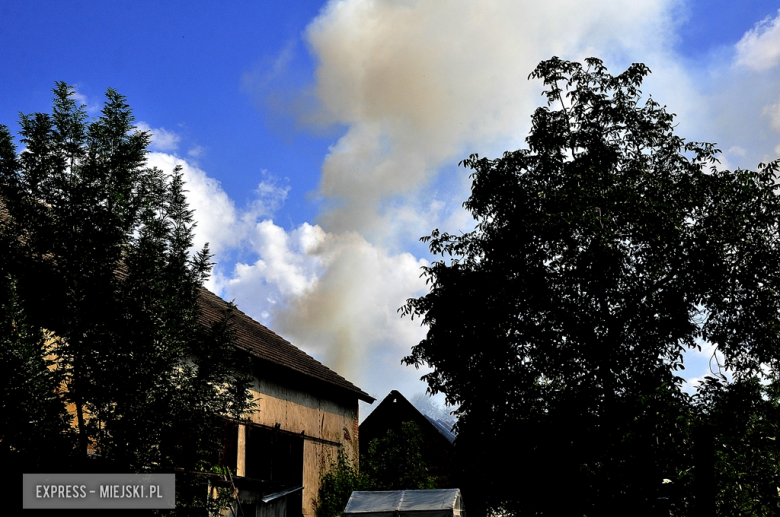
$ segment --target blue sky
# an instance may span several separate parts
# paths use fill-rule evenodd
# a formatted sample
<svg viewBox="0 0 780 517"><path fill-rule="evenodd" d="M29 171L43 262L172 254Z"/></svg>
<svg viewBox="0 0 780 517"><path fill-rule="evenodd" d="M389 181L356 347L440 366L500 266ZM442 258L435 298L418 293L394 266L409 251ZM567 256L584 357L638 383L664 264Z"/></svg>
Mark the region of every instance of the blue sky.
<svg viewBox="0 0 780 517"><path fill-rule="evenodd" d="M680 134L688 139L718 142L725 167L751 167L780 155L780 1L763 0L724 1L642 0L559 0L542 3L522 0L345 0L338 2L8 1L0 6L0 123L15 129L19 112L48 111L55 80L71 83L94 115L108 86L126 95L140 125L156 134L150 162L166 169L182 163L199 224L198 243L211 242L218 264L209 287L378 398L397 388L408 396L424 390L420 371L400 366L400 360L425 333L416 323L400 319L396 311L406 298L426 292L418 270L431 259L417 239L436 227L451 231L466 230L471 223L460 205L468 195L467 173L455 164L473 151L490 157L521 146L532 110L541 102L540 85L526 79L537 62L554 55L569 59L600 56L614 73L639 60L654 71L643 88L678 116ZM690 353L685 373L692 381L708 372L708 353Z"/></svg>

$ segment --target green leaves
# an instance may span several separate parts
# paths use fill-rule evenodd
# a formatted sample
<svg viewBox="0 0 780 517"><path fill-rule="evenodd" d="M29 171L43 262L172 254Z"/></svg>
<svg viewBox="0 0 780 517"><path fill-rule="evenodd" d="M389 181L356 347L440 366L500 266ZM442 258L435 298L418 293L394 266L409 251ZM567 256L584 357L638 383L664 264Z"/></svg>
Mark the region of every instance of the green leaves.
<svg viewBox="0 0 780 517"><path fill-rule="evenodd" d="M366 475L361 474L342 449L339 449L335 460L331 462L330 468L321 476L320 485L315 511L317 517L338 517L342 514L353 491L370 490L374 487Z"/></svg>
<svg viewBox="0 0 780 517"><path fill-rule="evenodd" d="M53 355L56 350L56 342L31 323L20 304L17 281L2 267L4 275L0 280L0 378L2 382L0 386L0 437L3 447L0 457L10 463L10 452L21 456L28 469L40 468L55 461L67 461L73 437L70 427L71 419L56 394L65 378L64 369L58 365Z"/></svg>
<svg viewBox="0 0 780 517"><path fill-rule="evenodd" d="M686 465L690 442L674 438L679 422L694 419L698 404L681 391L682 351L697 347L701 339L715 345L739 380L762 376L762 367L780 365L780 252L777 162L754 171L718 171L716 145L686 141L674 133L674 117L651 98L643 99L639 88L649 69L640 63L613 77L597 58L587 59L584 65L554 58L539 64L530 77L543 80L548 105L535 111L526 147L493 160L472 155L460 163L473 170L471 195L464 205L476 220L476 231L457 236L435 230L425 241L441 259L423 270L431 292L404 305L401 314L421 317L429 332L403 362L434 369L424 377L433 393L444 392L449 403L459 406L459 446L468 473L501 471L490 458L506 458L542 475L524 480L530 488L524 498L503 495L514 491L496 476L472 480L477 494L490 509L532 514L544 508L546 488L558 486L544 463L555 457L570 483L584 487L566 511L577 513L604 512L613 505L630 504L648 507L657 490L655 478Z"/></svg>
<svg viewBox="0 0 780 517"><path fill-rule="evenodd" d="M374 490L411 490L436 488L434 478L428 475L428 470L422 455L423 439L422 432L418 425L412 422L403 422L399 434L389 429L384 437L375 439L370 443L366 455L361 457L361 473L369 479Z"/></svg>
<svg viewBox="0 0 780 517"><path fill-rule="evenodd" d="M715 480L718 488L716 499L720 515L770 515L776 513L779 505L777 488L780 481L778 470L780 451L777 446L776 438L780 415L777 410L779 392L777 383L762 384L757 378L744 378L728 383L711 376L703 382L697 393L696 398L701 420L717 428L716 441Z"/></svg>
<svg viewBox="0 0 780 517"><path fill-rule="evenodd" d="M20 115L21 138L26 151L18 155L8 129L0 126L0 199L7 210L0 219L0 235L13 251L4 257L30 328L47 328L59 336L57 351L64 383L56 400L62 409L67 403L76 408L77 456L84 458L95 456L109 462L113 471L167 470L174 466L192 469L214 457L219 447L220 416L242 416L253 409L249 391L252 361L236 352L229 311L223 320L206 329L200 326L198 296L212 268L208 249L192 250L194 220L186 199L181 169L175 169L170 176L145 164L150 135L135 129L132 112L124 97L109 88L101 115L92 121L74 99L72 86L56 83L51 114Z"/></svg>
<svg viewBox="0 0 780 517"><path fill-rule="evenodd" d="M353 491L371 490L375 491L431 489L436 488L434 478L428 475L428 471L422 456L423 439L422 432L418 425L412 422L404 422L398 434L389 429L384 437L375 439L369 445L367 453L360 456L360 472L341 449L329 468L321 477L319 493L315 509L317 517L336 517L342 514Z"/></svg>

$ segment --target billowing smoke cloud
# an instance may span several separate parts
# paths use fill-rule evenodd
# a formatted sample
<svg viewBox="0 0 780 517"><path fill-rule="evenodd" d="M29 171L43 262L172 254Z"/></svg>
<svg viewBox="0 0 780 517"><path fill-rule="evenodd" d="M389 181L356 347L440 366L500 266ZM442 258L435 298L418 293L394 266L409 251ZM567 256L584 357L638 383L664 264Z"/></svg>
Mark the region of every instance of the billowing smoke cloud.
<svg viewBox="0 0 780 517"><path fill-rule="evenodd" d="M418 324L399 318L396 310L410 296L423 294L425 286L418 269L427 263L407 253L392 255L382 248L372 245L357 233L347 232L339 234L325 233L319 226L303 225L289 233L267 220L257 225L254 243L261 259L253 264L238 264L224 288L228 296L241 300L256 301L262 295L266 309L259 317L265 321L271 316L273 327L338 372L360 385L371 384L393 372L386 381L391 385L393 375L397 374L400 358L408 352L408 344L416 342L423 336Z"/></svg>
<svg viewBox="0 0 780 517"><path fill-rule="evenodd" d="M425 330L396 312L406 298L426 293L419 269L426 261L401 251L437 226L452 231L469 229L470 220L460 206L468 194L467 172L453 166L472 151L492 156L521 145L532 111L541 102L539 82L528 82L528 75L541 60L556 55L577 60L594 54L624 66L643 53L661 61L669 52L674 2L638 1L607 2L427 1L331 1L304 34L318 63L314 90L319 110L301 117L316 124L335 123L348 127L325 158L318 193L326 205L318 220L321 231L315 246L297 244L302 227L275 240L287 243L289 261L305 288L283 296L283 282L272 279L274 268L263 254L257 265L238 266L226 287L226 293L244 293L247 301L266 308L274 329L315 354L336 370L380 396L395 388L411 394L425 388L416 380L423 372L400 366L400 361L421 338ZM667 67L666 75L681 75L680 67ZM308 270L300 264L316 257L316 266ZM301 118L299 102L291 111Z"/></svg>
<svg viewBox="0 0 780 517"><path fill-rule="evenodd" d="M309 252L319 259L323 272L305 295L294 298L275 315L274 323L296 337L296 341L305 344L336 371L348 373L354 381L364 385L369 380L373 383L385 376L388 371L394 373L381 380L391 382L401 357L409 353L409 345L418 342L423 336L417 324L400 318L397 310L409 296L418 296L424 293L425 281L419 278L420 267L427 263L407 253L392 255L382 248L369 243L356 232L344 232L339 234L327 234L321 243Z"/></svg>
<svg viewBox="0 0 780 517"><path fill-rule="evenodd" d="M348 125L347 133L334 145L323 166L320 194L333 203L321 220L329 231L377 232L394 213L384 203L393 196L407 195L432 181L442 165L456 163L466 151L499 152L522 143L531 111L539 102L539 85L526 79L540 60L553 56L580 58L595 54L607 59L625 61L628 56L644 53L655 55L669 47L671 1L589 1L519 2L515 0L480 2L470 0L370 1L332 1L305 33L318 62L315 91L322 110L313 118Z"/></svg>
<svg viewBox="0 0 780 517"><path fill-rule="evenodd" d="M306 111L310 98L289 108L299 123L343 125L347 130L324 158L318 193L325 206L318 220L287 230L272 222L274 210L287 194L271 183L258 190L256 205L237 209L215 181L190 165L184 169L198 215L200 240L208 240L219 255L241 246L254 258L238 262L232 271L219 271L212 286L228 299L235 298L241 308L379 398L394 388L411 395L425 388L416 379L423 373L399 365L426 330L395 312L406 298L424 294L426 288L419 272L426 260L406 252L418 237L437 227L453 232L469 229L469 219L461 207L469 186L466 171L454 169L455 163L472 152L493 156L522 145L532 110L541 103L541 84L526 79L540 60L556 55L569 60L600 56L612 72L620 72L633 61L645 62L653 71L644 88L679 116L682 136L726 144L728 161L753 167L755 157L770 156L778 142L777 19L764 21L742 39L725 58L693 69L673 52L676 26L680 19L676 0L563 0L543 2L508 0L343 0L330 2L304 33L317 64L313 91L317 109ZM291 51L289 44L271 71L244 82L244 89L257 85L265 88L280 76ZM158 154L155 159L170 165L179 158Z"/></svg>

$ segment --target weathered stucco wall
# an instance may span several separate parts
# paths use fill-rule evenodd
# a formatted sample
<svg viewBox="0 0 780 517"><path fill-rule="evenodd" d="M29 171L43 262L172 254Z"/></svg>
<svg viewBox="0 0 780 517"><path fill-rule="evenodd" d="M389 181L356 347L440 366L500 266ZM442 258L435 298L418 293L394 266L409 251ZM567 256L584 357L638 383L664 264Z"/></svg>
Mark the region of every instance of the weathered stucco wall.
<svg viewBox="0 0 780 517"><path fill-rule="evenodd" d="M280 429L300 434L303 430L306 437L312 437L342 444L345 453L357 464L358 456L358 403L356 397L350 406L326 398L322 398L312 393L285 386L266 380L256 380L252 391L258 404L259 411L252 414L251 419L254 423L272 427L280 423ZM304 438L303 482L302 513L308 517L314 515L314 507L318 493L320 476L336 456L338 446Z"/></svg>

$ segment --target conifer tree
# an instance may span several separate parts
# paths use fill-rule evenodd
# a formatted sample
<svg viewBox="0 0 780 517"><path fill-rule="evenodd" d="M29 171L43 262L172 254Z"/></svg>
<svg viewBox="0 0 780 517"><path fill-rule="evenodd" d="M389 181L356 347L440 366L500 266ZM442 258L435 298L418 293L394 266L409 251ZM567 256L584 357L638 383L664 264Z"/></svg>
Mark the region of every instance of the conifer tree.
<svg viewBox="0 0 780 517"><path fill-rule="evenodd" d="M206 328L199 321L198 295L212 268L208 249L193 250L193 213L187 204L181 169L168 175L145 164L150 135L133 127L133 115L124 97L109 88L101 115L92 121L74 99L74 89L64 83L55 84L52 114L38 113L20 116L22 152L18 152L8 129L0 126L0 196L7 212L2 227L3 239L13 244L4 264L14 283L19 302L7 314L22 310L30 328L45 329L57 335L58 374L63 376L58 402L73 409L77 447L74 454L81 462L99 457L112 472L204 468L219 446L220 416L239 416L251 410L249 358L235 350L228 309L223 321Z"/></svg>

